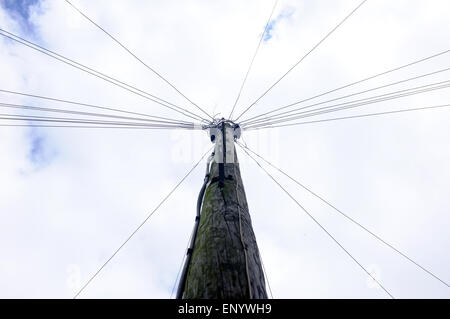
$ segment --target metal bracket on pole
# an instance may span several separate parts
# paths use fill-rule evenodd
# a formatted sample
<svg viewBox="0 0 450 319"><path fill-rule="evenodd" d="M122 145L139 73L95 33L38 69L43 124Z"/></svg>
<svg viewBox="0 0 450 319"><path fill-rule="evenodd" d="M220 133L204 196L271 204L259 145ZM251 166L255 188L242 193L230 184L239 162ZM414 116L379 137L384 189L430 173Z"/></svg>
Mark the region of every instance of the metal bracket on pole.
<svg viewBox="0 0 450 319"><path fill-rule="evenodd" d="M224 181L228 178L225 175L225 163L234 163L235 158L235 154L234 141L240 138L241 134L241 129L239 125L229 120L222 119L214 124L206 128L208 132L211 142L216 144L215 149L215 154L214 159L218 166L218 174L217 178L214 178L212 182L218 181L221 188L224 186Z"/></svg>
<svg viewBox="0 0 450 319"><path fill-rule="evenodd" d="M224 187L225 173L225 168L224 164L226 161L226 149L227 151L226 144L226 127L224 122L221 123L222 143L222 156L221 160L218 165L219 173L219 187L222 188Z"/></svg>

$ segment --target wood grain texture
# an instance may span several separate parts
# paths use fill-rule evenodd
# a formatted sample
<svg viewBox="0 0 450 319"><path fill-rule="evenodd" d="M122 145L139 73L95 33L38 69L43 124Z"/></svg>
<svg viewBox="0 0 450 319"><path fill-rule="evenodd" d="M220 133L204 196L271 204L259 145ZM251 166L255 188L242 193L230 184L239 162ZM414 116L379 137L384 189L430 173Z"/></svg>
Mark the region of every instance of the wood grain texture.
<svg viewBox="0 0 450 319"><path fill-rule="evenodd" d="M264 276L255 236L253 231L236 153L235 158L235 163L225 163L225 178L224 187L220 188L218 182L212 182L214 178L218 176L218 164L213 162L211 168L210 182L205 193L201 214L199 228L187 277L183 298L190 299L235 299L250 298L250 288L253 299L267 298ZM248 278L247 276L244 246L246 247L247 256ZM242 243L240 232L240 224L242 228Z"/></svg>

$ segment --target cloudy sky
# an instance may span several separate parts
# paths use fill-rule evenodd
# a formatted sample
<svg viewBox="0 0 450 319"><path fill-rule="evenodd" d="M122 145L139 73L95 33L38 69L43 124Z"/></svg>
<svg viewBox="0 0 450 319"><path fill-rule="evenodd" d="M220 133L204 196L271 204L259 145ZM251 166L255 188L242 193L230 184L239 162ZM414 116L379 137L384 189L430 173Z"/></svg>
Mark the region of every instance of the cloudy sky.
<svg viewBox="0 0 450 319"><path fill-rule="evenodd" d="M203 131L0 127L0 298L71 298L211 146ZM243 132L246 143L252 148L445 281L450 283L450 195L450 124L450 108L420 111ZM264 27L274 4L274 0L110 1L73 0L74 4L177 86L183 93L216 117L228 117L261 35L263 40L234 114L240 114L361 2L357 0L279 0L265 34ZM359 10L241 118L244 119L450 49L450 3L446 0L368 0ZM252 221L274 298L385 298L389 297L253 162L238 150ZM197 196L203 180L203 162L146 224L79 296L85 298L169 298L193 224ZM97 70L197 112L191 105L62 0L0 0L0 28L43 46ZM0 88L186 120L181 115L0 36ZM397 298L450 298L449 288L370 236L274 170L269 170L339 242ZM317 99L318 103L450 67L449 53ZM448 88L329 114L328 118L448 104L450 97ZM90 109L0 92L0 102L85 111ZM448 72L441 73L354 97L361 98L448 80ZM44 115L34 111L1 109L2 114ZM0 124L9 124L13 121L0 120Z"/></svg>

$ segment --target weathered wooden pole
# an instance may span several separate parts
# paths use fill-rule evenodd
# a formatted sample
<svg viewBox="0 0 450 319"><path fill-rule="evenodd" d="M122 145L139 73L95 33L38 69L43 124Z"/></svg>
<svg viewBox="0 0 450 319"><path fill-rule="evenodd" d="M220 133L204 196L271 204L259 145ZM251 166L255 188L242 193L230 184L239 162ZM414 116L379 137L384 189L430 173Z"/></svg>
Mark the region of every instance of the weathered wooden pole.
<svg viewBox="0 0 450 319"><path fill-rule="evenodd" d="M234 144L235 127L223 121L212 133L212 139L215 143L215 152L205 190L197 232L194 231L195 237L192 248L188 253L188 261L184 270L185 278L181 280L179 290L179 297L187 299L238 299L247 298L254 299L267 298L264 275L255 236L252 227L247 203Z"/></svg>

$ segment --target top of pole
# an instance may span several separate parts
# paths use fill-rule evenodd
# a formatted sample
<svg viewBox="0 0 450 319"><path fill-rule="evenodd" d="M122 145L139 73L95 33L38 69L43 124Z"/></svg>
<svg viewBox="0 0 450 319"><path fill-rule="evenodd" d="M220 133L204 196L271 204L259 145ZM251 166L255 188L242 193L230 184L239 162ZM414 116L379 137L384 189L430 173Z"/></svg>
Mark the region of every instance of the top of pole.
<svg viewBox="0 0 450 319"><path fill-rule="evenodd" d="M242 132L240 125L230 120L227 120L223 118L219 120L215 119L214 120L214 121L207 125L202 125L202 129L207 131L210 137L210 139L212 143L216 143L216 140L219 135L219 133L218 132L222 130L222 127L226 127L227 129L231 129L234 140L238 140L241 136L241 132Z"/></svg>

